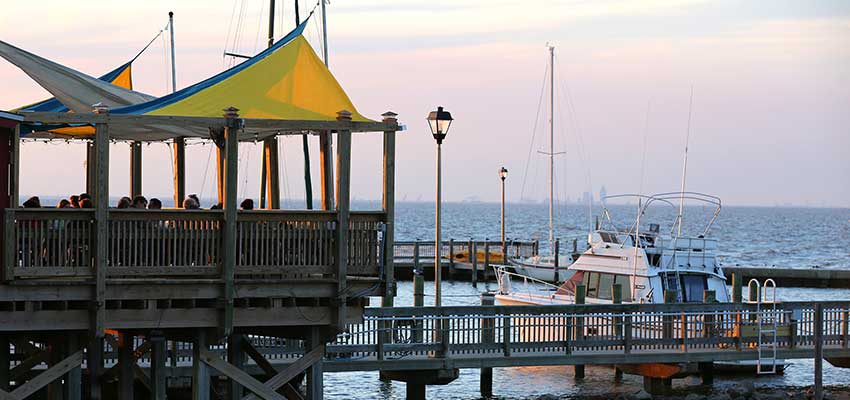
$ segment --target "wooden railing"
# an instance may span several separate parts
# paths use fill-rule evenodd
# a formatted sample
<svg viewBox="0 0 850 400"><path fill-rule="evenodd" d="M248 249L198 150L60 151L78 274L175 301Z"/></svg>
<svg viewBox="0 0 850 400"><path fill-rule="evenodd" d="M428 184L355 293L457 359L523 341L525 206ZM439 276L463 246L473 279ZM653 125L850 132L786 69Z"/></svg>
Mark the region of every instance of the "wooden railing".
<svg viewBox="0 0 850 400"><path fill-rule="evenodd" d="M435 254L435 241L395 241L393 253L397 263L406 264L411 264L415 262L422 265L433 265ZM453 254L469 254L473 246L482 253L488 250L492 253L497 253L501 254L503 250L501 240L473 241L448 240L442 242L441 253L442 257L448 262ZM538 243L534 241L524 241L510 240L505 243L505 248L508 258L524 258L536 255L538 251ZM496 264L496 259L490 261ZM484 267L482 263L480 268Z"/></svg>
<svg viewBox="0 0 850 400"><path fill-rule="evenodd" d="M107 225L107 277L219 276L221 269L224 216L223 211L159 210L110 210ZM236 237L237 255L235 272L237 276L269 275L295 277L311 274L333 274L336 270L334 253L337 224L335 212L311 211L241 211L237 214ZM54 277L91 277L95 236L94 210L35 209L9 209L5 211L4 279ZM377 276L380 270L380 235L384 222L384 214L379 212L352 212L350 216L349 241L349 275Z"/></svg>

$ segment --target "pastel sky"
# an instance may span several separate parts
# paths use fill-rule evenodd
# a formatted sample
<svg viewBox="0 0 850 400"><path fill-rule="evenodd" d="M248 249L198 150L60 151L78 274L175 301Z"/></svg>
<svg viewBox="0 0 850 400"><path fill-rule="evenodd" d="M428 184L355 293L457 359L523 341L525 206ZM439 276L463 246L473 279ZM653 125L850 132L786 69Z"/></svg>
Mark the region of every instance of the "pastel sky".
<svg viewBox="0 0 850 400"><path fill-rule="evenodd" d="M850 1L802 1L594 0L524 2L501 0L333 0L328 7L330 67L362 114L377 119L383 111L394 110L408 129L398 138L397 199L429 201L434 193L434 142L423 119L436 105L443 105L456 119L444 145L444 198L453 202L468 199L496 201L499 195L498 168L504 165L512 172L508 179L508 200L543 200L546 196L546 158L536 152L548 149L545 105L538 110L548 57L546 43L556 46L556 151L563 151L556 164L557 197L575 199L588 189L597 194L603 184L609 193L678 191L692 85L693 97L687 189L719 195L727 204L770 206L780 204L850 207ZM251 55L265 47L267 0L169 0L76 2L53 1L7 2L0 17L0 39L97 77L128 60L166 25L168 11L176 12L177 87L184 87L219 72L233 62L221 56L225 49ZM84 191L83 145L26 143L22 157L22 194L63 194ZM353 196L362 199L380 198L380 135L358 135L353 142ZM159 37L135 65L135 89L154 95L167 94L169 67L164 39ZM0 109L10 109L45 98L49 95L17 68L0 59ZM171 196L170 150L165 144L155 143L145 147L144 192L150 196ZM284 206L299 207L304 193L300 138L284 139ZM188 191L213 196L214 162L208 162L211 146L195 145L188 148ZM240 197L258 197L260 150L249 143L241 148ZM128 190L128 145L115 144L112 157L111 194L120 195ZM292 0L278 12L277 38L294 26ZM313 18L305 36L320 53L321 18ZM318 184L317 143L312 141L315 180ZM304 15L316 4L313 0L300 2Z"/></svg>

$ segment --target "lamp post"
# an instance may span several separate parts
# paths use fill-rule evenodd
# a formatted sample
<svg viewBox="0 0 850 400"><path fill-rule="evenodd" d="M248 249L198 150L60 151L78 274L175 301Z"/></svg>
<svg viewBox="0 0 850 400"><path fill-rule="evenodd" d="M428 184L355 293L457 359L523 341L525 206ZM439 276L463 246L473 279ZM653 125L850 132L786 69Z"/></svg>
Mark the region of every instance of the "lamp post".
<svg viewBox="0 0 850 400"><path fill-rule="evenodd" d="M503 166L499 171L499 176L501 180L501 238L502 246L504 249L505 243L505 181L508 175L508 170Z"/></svg>
<svg viewBox="0 0 850 400"><path fill-rule="evenodd" d="M443 110L443 106L439 106L436 111L430 112L427 118L431 132L437 144L436 151L436 200L435 235L435 306L441 306L441 145L447 134L452 121L451 113Z"/></svg>

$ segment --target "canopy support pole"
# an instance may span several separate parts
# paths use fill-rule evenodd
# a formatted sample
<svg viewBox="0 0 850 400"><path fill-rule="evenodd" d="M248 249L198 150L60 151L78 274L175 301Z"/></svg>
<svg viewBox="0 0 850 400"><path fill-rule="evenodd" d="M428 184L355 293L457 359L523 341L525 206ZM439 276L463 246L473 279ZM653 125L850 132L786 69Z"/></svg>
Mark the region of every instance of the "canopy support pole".
<svg viewBox="0 0 850 400"><path fill-rule="evenodd" d="M173 142L173 167L174 205L178 208L182 206L182 202L186 195L185 190L185 138L181 137L176 137Z"/></svg>
<svg viewBox="0 0 850 400"><path fill-rule="evenodd" d="M217 170L217 203L224 204L225 200L225 155L220 147L216 146Z"/></svg>
<svg viewBox="0 0 850 400"><path fill-rule="evenodd" d="M96 178L95 160L96 156L94 139L87 142L86 149L86 188L85 192L93 196L96 191L95 185L97 181Z"/></svg>
<svg viewBox="0 0 850 400"><path fill-rule="evenodd" d="M394 242L394 219L395 197L395 153L396 131L385 131L383 135L383 184L382 207L385 217L385 226L383 236L383 251L381 255L383 259L386 289L382 301L382 307L393 307L395 293L394 260L393 250ZM384 123L397 123L397 114L389 111L381 115Z"/></svg>
<svg viewBox="0 0 850 400"><path fill-rule="evenodd" d="M338 285L337 290L337 298L338 304L336 324L340 329L344 328L346 319L347 287L348 247L350 231L350 189L351 131L346 129L338 131L337 162L337 203L336 255L337 271L336 277ZM351 121L351 112L343 110L338 112L337 120L342 122Z"/></svg>
<svg viewBox="0 0 850 400"><path fill-rule="evenodd" d="M280 193L279 170L279 160L278 141L277 136L263 140L264 153L264 171L266 190L268 197L268 201L265 207L271 209L280 209Z"/></svg>
<svg viewBox="0 0 850 400"><path fill-rule="evenodd" d="M224 297L223 306L222 324L219 328L221 336L229 336L233 331L234 308L234 277L237 259L236 253L237 249L237 211L238 159L238 140L239 122L238 109L230 106L225 112L226 124L225 131L226 171L225 169L226 180L225 184L226 192L225 202L223 203L224 215L224 222L222 276Z"/></svg>
<svg viewBox="0 0 850 400"><path fill-rule="evenodd" d="M142 147L140 141L131 141L130 146L130 197L134 198L142 195Z"/></svg>
<svg viewBox="0 0 850 400"><path fill-rule="evenodd" d="M320 134L320 155L322 196L322 209L326 211L334 210L334 189L333 184L334 180L333 163L333 139L331 131L325 131Z"/></svg>

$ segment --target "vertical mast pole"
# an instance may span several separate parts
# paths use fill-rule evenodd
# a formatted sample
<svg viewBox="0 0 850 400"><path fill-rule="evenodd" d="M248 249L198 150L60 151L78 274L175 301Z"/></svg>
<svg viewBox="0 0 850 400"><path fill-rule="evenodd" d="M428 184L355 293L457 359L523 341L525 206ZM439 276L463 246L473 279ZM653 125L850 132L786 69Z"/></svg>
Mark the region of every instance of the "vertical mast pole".
<svg viewBox="0 0 850 400"><path fill-rule="evenodd" d="M331 210L334 206L333 202L334 197L333 156L333 137L330 131L327 130L320 133L320 153L322 200L322 210ZM326 10L326 0L321 0L323 40L323 54L325 67L329 67L328 54L327 25Z"/></svg>
<svg viewBox="0 0 850 400"><path fill-rule="evenodd" d="M269 18L268 41L268 48L272 47L274 40L274 28L275 4L275 0L270 0Z"/></svg>
<svg viewBox="0 0 850 400"><path fill-rule="evenodd" d="M683 210L685 198L685 193L686 176L688 156L688 146L689 142L693 97L693 84L691 88L689 104L689 111L687 125L686 138L684 150L683 170L682 174L681 187L680 204L678 218L678 227L677 236L681 236L683 221Z"/></svg>
<svg viewBox="0 0 850 400"><path fill-rule="evenodd" d="M173 169L174 173L173 182L174 186L173 197L175 207L181 207L186 194L185 191L185 139L182 137L175 137L172 144L173 150ZM176 92L176 69L175 46L175 38L173 18L174 13L169 11L169 22L171 65L172 93Z"/></svg>
<svg viewBox="0 0 850 400"><path fill-rule="evenodd" d="M326 4L326 0L320 0L321 2L322 21L323 33L323 51L324 61L326 68L328 65L328 48L327 31Z"/></svg>
<svg viewBox="0 0 850 400"><path fill-rule="evenodd" d="M554 250L554 177L554 46L549 46L550 58L550 141L550 146L549 191L549 231L550 255Z"/></svg>
<svg viewBox="0 0 850 400"><path fill-rule="evenodd" d="M304 171L306 202L306 206L308 210L313 210L312 187L310 167L309 143L307 135L303 133L302 137L302 141L304 160ZM294 4L295 8L295 16L296 26L301 24L301 20L300 19L299 4L298 0L295 0Z"/></svg>
<svg viewBox="0 0 850 400"><path fill-rule="evenodd" d="M280 189L279 166L279 150L277 137L274 136L263 140L263 149L260 200L261 207L265 207L269 209L280 209ZM274 32L275 0L270 0L269 13L268 46L270 49L274 43Z"/></svg>

